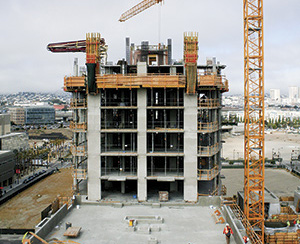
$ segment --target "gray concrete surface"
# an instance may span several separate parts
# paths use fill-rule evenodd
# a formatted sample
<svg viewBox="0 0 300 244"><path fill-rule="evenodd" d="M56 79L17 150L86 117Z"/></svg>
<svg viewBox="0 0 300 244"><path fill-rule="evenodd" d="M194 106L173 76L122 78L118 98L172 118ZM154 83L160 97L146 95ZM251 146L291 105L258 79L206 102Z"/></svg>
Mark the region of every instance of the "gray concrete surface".
<svg viewBox="0 0 300 244"><path fill-rule="evenodd" d="M83 205L78 209L75 207L51 233L47 237L47 239L56 238L60 240L66 240L66 237L63 237L66 222L71 222L73 226L77 226L82 227L80 237L71 239L77 242L87 244L92 244L96 243L101 244L124 244L128 243L133 244L138 244L149 243L150 238L156 239L161 244L225 244L225 237L222 233L225 224L216 224L211 214L215 211L209 207L190 206L180 206L153 208L150 206L140 205L128 206L121 208L116 208L109 206ZM128 221L123 220L127 216L158 216L164 219L162 223L157 223L153 224L145 222L137 223L135 231L128 227ZM153 230L148 232L148 226ZM233 239L230 244L236 244Z"/></svg>
<svg viewBox="0 0 300 244"><path fill-rule="evenodd" d="M138 113L138 118L137 123L138 133L137 137L138 143L137 149L138 155L138 168L137 166L138 172L138 200L141 201L146 201L147 199L147 179L146 181L147 173L147 156L146 158L147 150L147 130L146 132L147 124L147 93L146 89L138 89L137 91Z"/></svg>
<svg viewBox="0 0 300 244"><path fill-rule="evenodd" d="M300 179L294 176L285 170L283 169L265 169L265 186L278 197L283 196L294 196L294 192L300 184ZM244 182L244 169L222 169L221 174L225 176L225 179L222 179L222 183L227 187L227 196L232 196L237 194L237 191L242 191Z"/></svg>
<svg viewBox="0 0 300 244"><path fill-rule="evenodd" d="M100 103L100 95L94 96L89 94L88 99L88 107L89 111L88 116L88 127L89 129L87 133L88 143L88 167L89 171L88 178L88 195L91 200L97 200L101 199L101 193L100 174L101 169L100 152L101 148L100 135L100 124L101 126L100 109L99 105Z"/></svg>
<svg viewBox="0 0 300 244"><path fill-rule="evenodd" d="M184 137L184 148L185 152L184 163L184 178L185 176L184 185L184 200L196 202L197 200L197 194L198 190L197 183L198 185L197 178L197 144L198 146L197 139L197 115L198 111L197 102L197 95L190 95L184 94L185 109L184 114L184 126L185 130Z"/></svg>

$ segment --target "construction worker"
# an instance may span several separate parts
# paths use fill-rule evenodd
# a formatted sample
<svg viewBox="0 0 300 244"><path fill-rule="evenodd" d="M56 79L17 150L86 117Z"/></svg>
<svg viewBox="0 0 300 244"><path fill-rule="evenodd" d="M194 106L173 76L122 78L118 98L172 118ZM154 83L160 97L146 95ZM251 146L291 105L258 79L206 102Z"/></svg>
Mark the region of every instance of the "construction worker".
<svg viewBox="0 0 300 244"><path fill-rule="evenodd" d="M246 236L244 236L243 239L244 243L247 244L249 242L249 238Z"/></svg>
<svg viewBox="0 0 300 244"><path fill-rule="evenodd" d="M287 221L287 227L289 228L290 227L290 223L288 219Z"/></svg>
<svg viewBox="0 0 300 244"><path fill-rule="evenodd" d="M227 222L223 231L223 234L225 234L226 242L228 244L230 243L230 237L232 233L233 235L233 232L231 228Z"/></svg>

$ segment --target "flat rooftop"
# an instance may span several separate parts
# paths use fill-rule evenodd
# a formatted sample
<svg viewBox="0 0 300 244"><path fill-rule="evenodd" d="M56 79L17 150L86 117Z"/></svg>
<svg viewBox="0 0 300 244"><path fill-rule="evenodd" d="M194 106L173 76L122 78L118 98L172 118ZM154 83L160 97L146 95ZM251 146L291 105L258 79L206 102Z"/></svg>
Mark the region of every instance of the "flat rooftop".
<svg viewBox="0 0 300 244"><path fill-rule="evenodd" d="M121 208L110 206L84 204L79 206L79 209L75 206L52 232L45 239L56 238L60 240L68 240L63 235L66 229L66 222L71 222L73 227L82 227L80 234L77 238L70 239L79 243L90 244L98 243L99 244L122 244L126 243L137 244L147 243L151 238L155 239L162 244L194 244L198 243L215 244L222 244L226 242L223 233L224 224L216 224L211 215L215 209L210 207L198 206L186 206L182 205L174 206L163 206L160 208L152 208L152 206L140 205L125 206ZM125 220L126 216L130 219L137 218L136 231L132 231L132 227L129 227L128 220ZM231 237L231 244L236 242ZM147 233L149 226L152 231ZM163 219L162 223L158 220ZM157 215L157 221L154 220Z"/></svg>

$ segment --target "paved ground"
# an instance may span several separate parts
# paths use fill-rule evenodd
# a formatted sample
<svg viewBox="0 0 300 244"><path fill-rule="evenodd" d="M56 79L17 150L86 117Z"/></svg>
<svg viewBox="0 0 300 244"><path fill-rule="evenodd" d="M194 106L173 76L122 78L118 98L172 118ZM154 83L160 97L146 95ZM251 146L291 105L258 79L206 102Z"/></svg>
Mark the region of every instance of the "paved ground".
<svg viewBox="0 0 300 244"><path fill-rule="evenodd" d="M297 148L300 148L300 134L287 134L283 132L273 132L273 134L265 134L265 157L271 159L272 157L272 149L277 153L279 151L284 160L290 160L291 156L291 151ZM239 136L234 136L222 139L226 142L221 145L223 146L222 153L222 157L230 159L236 159L243 158L244 148L243 149L244 143L244 134Z"/></svg>
<svg viewBox="0 0 300 244"><path fill-rule="evenodd" d="M300 184L300 179L294 176L285 170L283 169L265 169L265 186L270 190L277 196L294 196L294 192ZM221 174L227 178L222 179L222 183L226 185L227 189L227 196L232 196L237 194L237 191L243 190L244 178L244 169L222 169Z"/></svg>
<svg viewBox="0 0 300 244"><path fill-rule="evenodd" d="M214 211L208 207L190 207L186 206L154 208L150 206L128 206L121 208L114 208L110 206L81 205L79 209L74 208L63 220L49 236L45 239L57 238L60 240L67 240L63 236L66 222L71 222L73 226L78 226L82 227L82 231L79 237L71 240L81 243L88 244L92 244L96 243L101 244L147 244L150 238L155 238L162 244L199 244L203 243L208 244L225 244L225 238L222 232L225 224L215 224L211 215ZM128 222L124 220L125 216L131 215L138 216L161 216L165 221L161 224L145 224L138 223L136 227L141 230L133 232L128 231ZM155 232L148 234L142 233L142 229L152 226L161 228L161 231ZM231 244L235 243L233 239Z"/></svg>
<svg viewBox="0 0 300 244"><path fill-rule="evenodd" d="M61 169L61 173L56 173L42 180L31 187L22 192L7 202L0 206L0 228L26 228L30 229L34 228L36 224L40 222L41 211L45 209L48 205L52 203L58 195L63 196L71 196L72 182L71 169Z"/></svg>

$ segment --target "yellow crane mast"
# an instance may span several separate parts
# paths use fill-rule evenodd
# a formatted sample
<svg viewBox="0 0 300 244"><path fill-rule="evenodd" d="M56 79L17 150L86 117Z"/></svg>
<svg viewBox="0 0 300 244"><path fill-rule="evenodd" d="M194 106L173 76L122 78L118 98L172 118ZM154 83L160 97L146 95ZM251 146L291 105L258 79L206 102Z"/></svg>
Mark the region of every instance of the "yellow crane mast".
<svg viewBox="0 0 300 244"><path fill-rule="evenodd" d="M244 0L244 88L244 116L245 120L244 151L245 164L244 177L244 211L245 215L258 235L264 244L264 180L265 176L264 167L265 162L264 153L264 66L263 18L263 0Z"/></svg>
<svg viewBox="0 0 300 244"><path fill-rule="evenodd" d="M122 14L119 20L120 22L124 22L129 19L143 11L147 9L156 4L161 3L164 1L162 0L144 0L127 11Z"/></svg>

